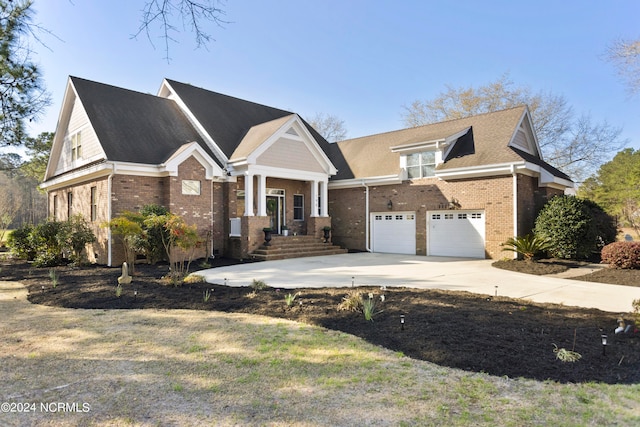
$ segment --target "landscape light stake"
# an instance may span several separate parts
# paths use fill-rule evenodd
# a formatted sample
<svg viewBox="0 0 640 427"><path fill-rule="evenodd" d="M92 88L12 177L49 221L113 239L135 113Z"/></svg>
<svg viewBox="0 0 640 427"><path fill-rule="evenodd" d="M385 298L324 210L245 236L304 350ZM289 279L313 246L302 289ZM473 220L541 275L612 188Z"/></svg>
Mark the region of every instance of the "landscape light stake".
<svg viewBox="0 0 640 427"><path fill-rule="evenodd" d="M607 335L602 333L601 338L603 349L603 356L606 355L607 337Z"/></svg>
<svg viewBox="0 0 640 427"><path fill-rule="evenodd" d="M405 315L400 315L401 330L404 330L405 319Z"/></svg>
<svg viewBox="0 0 640 427"><path fill-rule="evenodd" d="M45 287L43 284L41 287L42 293L44 293Z"/></svg>
<svg viewBox="0 0 640 427"><path fill-rule="evenodd" d="M228 284L228 279L226 278L224 278L224 286L227 286Z"/></svg>
<svg viewBox="0 0 640 427"><path fill-rule="evenodd" d="M352 275L352 282L351 286L354 287L355 279L354 275L353 277Z"/></svg>
<svg viewBox="0 0 640 427"><path fill-rule="evenodd" d="M137 289L134 289L134 299L137 299L137 295L138 293Z"/></svg>
<svg viewBox="0 0 640 427"><path fill-rule="evenodd" d="M495 285L495 295L497 298L498 294L498 285Z"/></svg>

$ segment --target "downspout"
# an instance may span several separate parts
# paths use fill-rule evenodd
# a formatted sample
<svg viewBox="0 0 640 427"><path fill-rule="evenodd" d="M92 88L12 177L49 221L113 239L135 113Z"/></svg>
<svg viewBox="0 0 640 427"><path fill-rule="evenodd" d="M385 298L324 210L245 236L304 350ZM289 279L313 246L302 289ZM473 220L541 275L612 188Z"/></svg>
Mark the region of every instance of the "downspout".
<svg viewBox="0 0 640 427"><path fill-rule="evenodd" d="M513 191L513 236L516 237L518 236L518 205L517 176L515 168L515 165L512 164L511 167Z"/></svg>
<svg viewBox="0 0 640 427"><path fill-rule="evenodd" d="M369 188L363 179L362 184L365 188L365 248L367 252L372 252L370 246L370 239L369 235L370 233L369 226L370 228L369 197Z"/></svg>
<svg viewBox="0 0 640 427"><path fill-rule="evenodd" d="M108 206L107 213L108 217L106 221L111 222L112 218L112 180L114 175L116 171L116 165L112 163L112 171L108 177L107 202ZM112 265L112 235L111 228L107 226L107 243L108 257L107 264L110 268Z"/></svg>
<svg viewBox="0 0 640 427"><path fill-rule="evenodd" d="M214 203L213 202L213 194L214 196L213 187L213 178L211 178L211 227L209 228L211 231L211 252L209 255L212 259L215 258L215 250L213 247L213 222L214 224L213 217L214 213L213 208Z"/></svg>

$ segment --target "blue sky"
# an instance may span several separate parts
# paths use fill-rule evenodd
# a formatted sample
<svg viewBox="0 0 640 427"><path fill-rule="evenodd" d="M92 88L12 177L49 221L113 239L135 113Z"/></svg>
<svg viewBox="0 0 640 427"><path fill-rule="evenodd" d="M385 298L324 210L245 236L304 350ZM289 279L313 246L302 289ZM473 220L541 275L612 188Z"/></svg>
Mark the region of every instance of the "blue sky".
<svg viewBox="0 0 640 427"><path fill-rule="evenodd" d="M40 122L32 127L32 134L55 129L67 77L71 75L149 93L156 93L165 77L245 99L296 112L308 119L319 112L336 115L344 121L350 138L402 128L403 107L418 99L432 99L449 85L455 87L479 86L495 80L507 72L516 85L564 96L576 114L590 114L593 122L623 127L623 136L632 148L640 148L640 96L630 97L612 65L602 60L607 45L616 38L640 38L640 2L636 0L595 1L589 0L541 0L533 2L462 0L453 1L351 0L228 0L224 6L228 23L222 28L212 25L207 29L215 40L205 49L197 49L189 32L177 35L179 43L170 45L171 62L167 64L162 40L155 38L155 50L146 37L131 38L138 28L144 0L35 0L35 21L50 29L59 39L44 35L49 49L35 45L34 59L39 65L54 102Z"/></svg>

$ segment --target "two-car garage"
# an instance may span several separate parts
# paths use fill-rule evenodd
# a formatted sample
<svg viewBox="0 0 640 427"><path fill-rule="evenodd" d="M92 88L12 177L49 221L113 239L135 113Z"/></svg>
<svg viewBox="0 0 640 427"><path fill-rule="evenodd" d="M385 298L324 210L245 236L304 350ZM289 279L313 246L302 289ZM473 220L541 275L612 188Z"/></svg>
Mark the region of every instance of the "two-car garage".
<svg viewBox="0 0 640 427"><path fill-rule="evenodd" d="M426 253L430 256L440 256L485 258L485 214L483 210L441 210L439 211L428 211L426 215ZM373 252L408 254L416 254L416 212L373 212L371 216L371 248Z"/></svg>

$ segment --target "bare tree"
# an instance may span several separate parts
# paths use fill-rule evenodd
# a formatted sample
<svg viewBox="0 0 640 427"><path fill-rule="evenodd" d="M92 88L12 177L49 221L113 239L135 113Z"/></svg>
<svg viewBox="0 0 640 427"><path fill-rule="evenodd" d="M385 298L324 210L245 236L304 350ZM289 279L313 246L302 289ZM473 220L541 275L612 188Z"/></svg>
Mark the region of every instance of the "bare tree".
<svg viewBox="0 0 640 427"><path fill-rule="evenodd" d="M506 74L495 81L477 88L454 88L449 86L434 99L425 101L418 100L405 107L403 117L405 125L412 127L506 109L522 105L528 105L532 118L534 127L543 156L548 163L562 170L579 183L594 172L599 165L607 161L627 143L619 139L622 130L611 126L607 123L593 124L589 115L583 115L576 119L571 108L564 97L543 92L533 93L529 87L516 86L509 80Z"/></svg>
<svg viewBox="0 0 640 427"><path fill-rule="evenodd" d="M147 0L142 10L141 25L133 36L135 38L144 32L153 46L154 44L152 38L153 27L158 26L161 34L160 38L164 41L166 59L169 60L169 42L177 42L173 35L180 32L180 27L187 28L194 33L197 48L206 46L212 39L205 27L207 22L216 24L221 27L228 22L221 18L226 13L219 5L221 0Z"/></svg>
<svg viewBox="0 0 640 427"><path fill-rule="evenodd" d="M619 74L626 82L631 94L635 94L640 92L640 39L633 40L625 39L618 39L609 45L606 54L606 58L615 65Z"/></svg>
<svg viewBox="0 0 640 427"><path fill-rule="evenodd" d="M316 113L314 117L308 123L329 142L337 142L345 139L348 134L343 121L338 116L321 113Z"/></svg>

